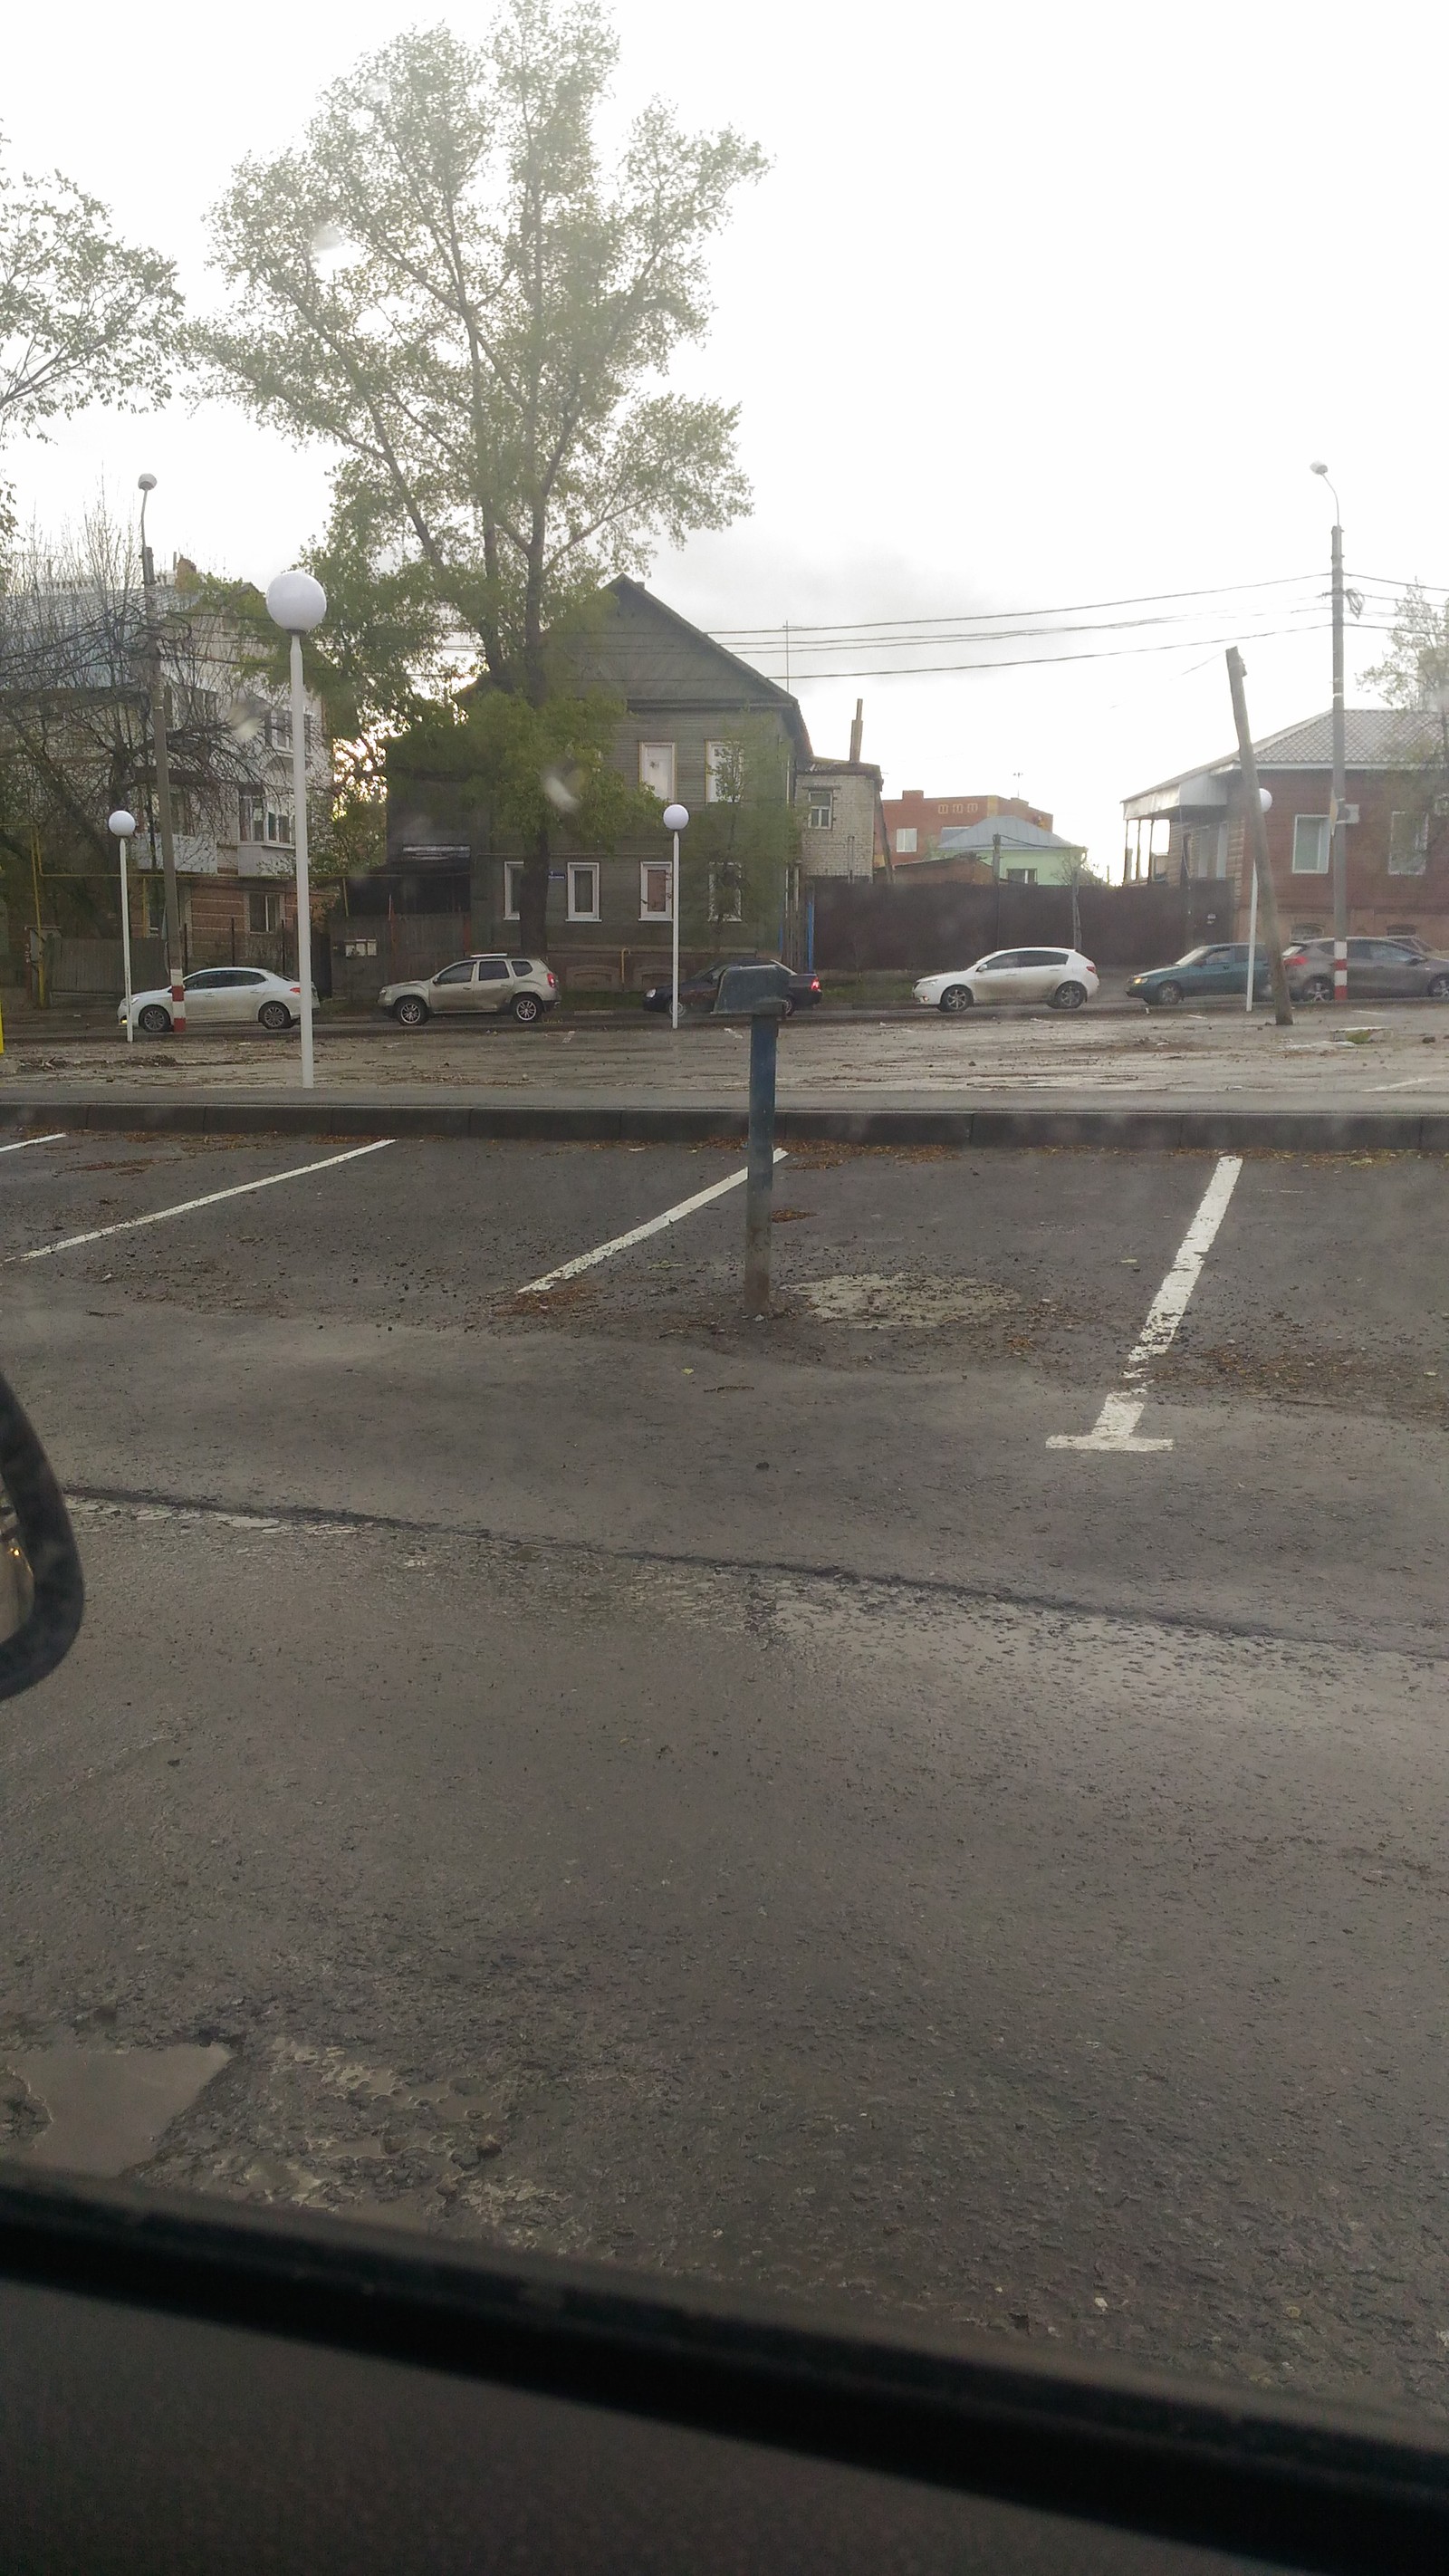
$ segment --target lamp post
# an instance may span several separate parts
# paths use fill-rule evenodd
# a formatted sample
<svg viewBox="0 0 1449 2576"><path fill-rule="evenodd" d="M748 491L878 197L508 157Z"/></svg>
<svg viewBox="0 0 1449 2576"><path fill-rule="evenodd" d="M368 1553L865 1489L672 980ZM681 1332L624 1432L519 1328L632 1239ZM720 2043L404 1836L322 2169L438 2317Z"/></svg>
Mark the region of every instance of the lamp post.
<svg viewBox="0 0 1449 2576"><path fill-rule="evenodd" d="M310 1089L314 1083L310 900L308 869L306 736L302 651L302 637L315 629L326 615L327 601L323 586L303 570L292 569L275 576L266 593L266 607L275 624L289 635L298 966L301 1004L302 1085Z"/></svg>
<svg viewBox="0 0 1449 2576"><path fill-rule="evenodd" d="M672 960L671 1026L676 1032L679 1026L680 936L680 836L689 823L689 811L677 802L667 806L662 817L664 826L673 836L673 854L671 884Z"/></svg>
<svg viewBox="0 0 1449 2576"><path fill-rule="evenodd" d="M1324 480L1333 496L1335 512L1331 558L1332 592L1332 777L1330 825L1334 932L1334 1001L1339 1004L1347 1001L1347 914L1345 801L1346 797L1346 758L1344 693L1344 597L1341 505L1324 460L1312 463L1310 471Z"/></svg>
<svg viewBox="0 0 1449 2576"><path fill-rule="evenodd" d="M148 646L150 708L155 765L157 814L160 828L164 889L164 912L173 1031L184 1035L186 1026L182 947L169 780L169 704L162 663L153 556L146 538L146 505L158 479L148 471L137 478L141 493L140 540Z"/></svg>
<svg viewBox="0 0 1449 2576"><path fill-rule="evenodd" d="M136 830L136 819L127 809L118 808L108 817L108 827L118 843L120 879L120 903L126 1031L128 1045L134 1043L134 1021L127 868L128 845Z"/></svg>

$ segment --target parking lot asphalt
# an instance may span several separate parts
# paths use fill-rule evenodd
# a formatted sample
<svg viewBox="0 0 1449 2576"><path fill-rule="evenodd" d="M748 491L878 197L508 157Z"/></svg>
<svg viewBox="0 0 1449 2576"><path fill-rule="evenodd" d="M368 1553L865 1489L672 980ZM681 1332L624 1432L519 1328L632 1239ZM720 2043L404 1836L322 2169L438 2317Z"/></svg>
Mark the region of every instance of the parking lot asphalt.
<svg viewBox="0 0 1449 2576"><path fill-rule="evenodd" d="M0 2049L222 2042L231 2061L142 2170L172 2180L801 2289L1253 2379L1445 2403L1440 2174L1449 2117L1441 2032L1449 1292L1443 1287L1447 1173L1438 1157L1161 1154L800 1148L775 1173L776 1314L741 1320L737 1188L538 1295L530 1284L738 1173L737 1151L665 1148L78 1137L0 1153L5 1365L75 1498L92 1608L71 1664L6 1718L11 1841ZM1212 1184L1223 1207L1171 1341L1131 1373ZM1063 1448L1126 1386L1156 1447Z"/></svg>

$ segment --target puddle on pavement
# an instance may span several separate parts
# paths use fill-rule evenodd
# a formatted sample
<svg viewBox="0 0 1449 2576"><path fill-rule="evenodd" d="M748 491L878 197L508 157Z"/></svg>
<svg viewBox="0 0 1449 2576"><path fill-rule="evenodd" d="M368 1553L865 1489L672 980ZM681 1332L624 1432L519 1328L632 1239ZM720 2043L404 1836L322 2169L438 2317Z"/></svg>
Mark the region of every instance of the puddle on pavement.
<svg viewBox="0 0 1449 2576"><path fill-rule="evenodd" d="M865 1327L889 1325L931 1330L952 1323L988 1320L1015 1310L1021 1302L1013 1292L989 1282L909 1273L893 1274L840 1274L822 1280L791 1283L791 1290L817 1319Z"/></svg>
<svg viewBox="0 0 1449 2576"><path fill-rule="evenodd" d="M145 2050L104 2050L65 2044L12 2054L4 2063L4 2075L25 2087L25 2134L8 2139L7 2146L35 2167L112 2178L149 2159L168 2125L194 2102L207 2084L230 2062L231 2050L216 2043ZM36 2129L37 2113L47 2124Z"/></svg>

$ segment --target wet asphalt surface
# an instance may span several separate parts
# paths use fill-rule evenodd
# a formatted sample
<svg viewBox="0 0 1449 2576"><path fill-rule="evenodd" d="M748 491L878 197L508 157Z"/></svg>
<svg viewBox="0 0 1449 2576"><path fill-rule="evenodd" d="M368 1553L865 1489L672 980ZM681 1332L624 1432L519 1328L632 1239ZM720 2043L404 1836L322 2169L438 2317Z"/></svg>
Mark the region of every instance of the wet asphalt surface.
<svg viewBox="0 0 1449 2576"><path fill-rule="evenodd" d="M1 1157L7 1366L76 1500L91 1611L72 1661L5 1718L8 1842L0 2064L67 2040L106 2050L221 2044L232 2054L139 2170L156 2179L678 2269L1273 2385L1445 2404L1449 2353L1442 2214L1449 2148L1445 2069L1444 1401L1449 1392L1448 1173L1437 1159L1249 1157L1142 1426L1175 1444L1149 1456L1049 1451L1096 1418L1214 1168L1212 1156L800 1151L776 1173L777 1316L750 1327L737 1316L738 1192L537 1300L525 1283L738 1168L722 1150L408 1144L33 1261L42 1246L347 1151L336 1146L75 1139ZM44 2132L46 2103L11 2079L0 2102L14 2150Z"/></svg>

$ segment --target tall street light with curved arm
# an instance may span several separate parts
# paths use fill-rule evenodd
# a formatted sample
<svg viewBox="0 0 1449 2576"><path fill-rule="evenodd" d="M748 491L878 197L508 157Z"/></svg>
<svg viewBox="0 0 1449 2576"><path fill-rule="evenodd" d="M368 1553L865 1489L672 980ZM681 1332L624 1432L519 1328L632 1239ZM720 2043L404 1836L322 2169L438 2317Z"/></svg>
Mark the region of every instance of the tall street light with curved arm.
<svg viewBox="0 0 1449 2576"><path fill-rule="evenodd" d="M1339 1004L1347 1001L1347 910L1345 801L1346 797L1346 756L1344 690L1344 595L1341 505L1324 460L1313 461L1310 470L1324 481L1333 496L1335 517L1332 534L1332 776L1330 825L1334 936L1334 1001Z"/></svg>

